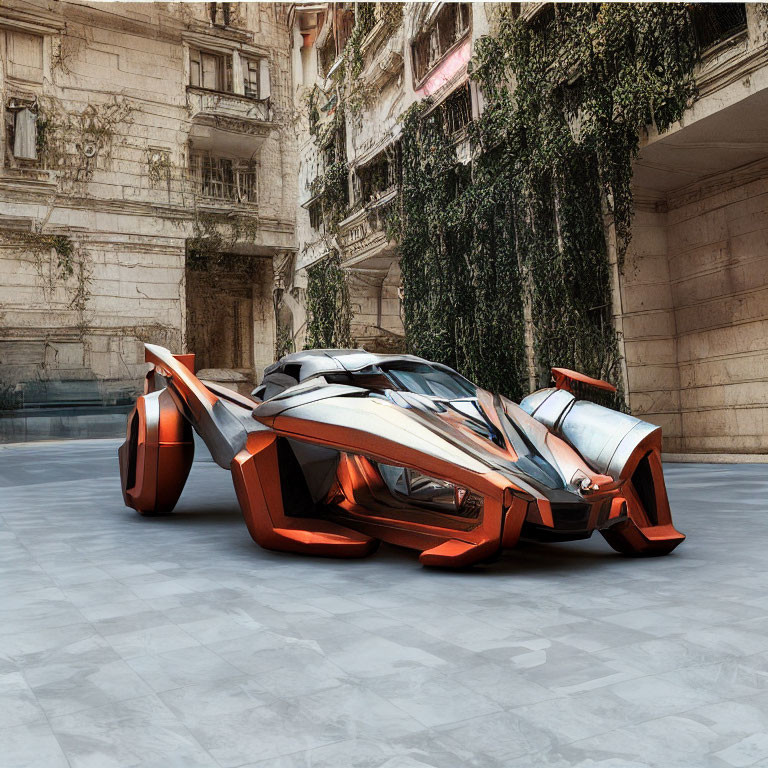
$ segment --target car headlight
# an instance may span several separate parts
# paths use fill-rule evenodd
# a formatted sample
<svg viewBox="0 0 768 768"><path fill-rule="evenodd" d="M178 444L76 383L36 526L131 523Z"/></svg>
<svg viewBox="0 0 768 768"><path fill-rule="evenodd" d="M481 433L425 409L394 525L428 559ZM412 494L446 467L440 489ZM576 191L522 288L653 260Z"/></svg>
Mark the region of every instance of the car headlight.
<svg viewBox="0 0 768 768"><path fill-rule="evenodd" d="M424 474L414 469L393 465L377 463L377 468L387 488L394 496L405 498L419 506L424 506L444 513L466 517L478 517L483 507L483 498L466 488Z"/></svg>

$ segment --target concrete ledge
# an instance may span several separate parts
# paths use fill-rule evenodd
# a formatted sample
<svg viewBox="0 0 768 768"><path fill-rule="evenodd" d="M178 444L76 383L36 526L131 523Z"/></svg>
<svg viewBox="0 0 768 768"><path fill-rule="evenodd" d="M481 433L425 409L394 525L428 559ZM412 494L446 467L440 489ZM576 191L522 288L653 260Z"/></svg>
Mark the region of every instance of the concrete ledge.
<svg viewBox="0 0 768 768"><path fill-rule="evenodd" d="M745 464L768 463L768 454L706 453L662 453L662 461L673 463L700 463Z"/></svg>

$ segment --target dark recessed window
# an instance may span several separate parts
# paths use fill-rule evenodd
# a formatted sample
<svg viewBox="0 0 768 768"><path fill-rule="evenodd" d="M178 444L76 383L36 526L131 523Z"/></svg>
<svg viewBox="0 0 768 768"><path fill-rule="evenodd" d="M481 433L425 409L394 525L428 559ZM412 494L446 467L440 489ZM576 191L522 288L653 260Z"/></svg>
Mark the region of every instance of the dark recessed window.
<svg viewBox="0 0 768 768"><path fill-rule="evenodd" d="M251 162L213 156L206 152L190 152L190 175L195 187L196 193L203 197L243 203L257 203L257 169L255 163Z"/></svg>
<svg viewBox="0 0 768 768"><path fill-rule="evenodd" d="M400 165L400 145L397 143L381 153L366 165L356 170L355 187L357 201L364 205L394 189L398 181Z"/></svg>
<svg viewBox="0 0 768 768"><path fill-rule="evenodd" d="M228 2L208 2L208 12L211 23L215 26L222 26L226 27L230 25L232 14L232 3Z"/></svg>
<svg viewBox="0 0 768 768"><path fill-rule="evenodd" d="M244 93L246 96L263 100L270 97L270 78L267 58L242 58L242 66L244 86Z"/></svg>
<svg viewBox="0 0 768 768"><path fill-rule="evenodd" d="M746 29L746 7L744 3L700 3L692 5L690 11L699 48L703 50L713 46L733 36Z"/></svg>
<svg viewBox="0 0 768 768"><path fill-rule="evenodd" d="M441 108L442 110L446 133L451 136L455 135L464 129L472 121L472 115L471 98L469 84L466 83L455 91L446 99Z"/></svg>
<svg viewBox="0 0 768 768"><path fill-rule="evenodd" d="M310 220L310 225L313 230L318 231L323 228L323 214L322 205L319 200L308 207L308 211Z"/></svg>

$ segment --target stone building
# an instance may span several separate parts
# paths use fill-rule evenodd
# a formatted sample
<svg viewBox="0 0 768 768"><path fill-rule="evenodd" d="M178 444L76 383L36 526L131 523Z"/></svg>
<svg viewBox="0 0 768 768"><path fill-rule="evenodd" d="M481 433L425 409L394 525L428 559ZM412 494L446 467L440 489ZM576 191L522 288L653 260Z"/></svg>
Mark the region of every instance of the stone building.
<svg viewBox="0 0 768 768"><path fill-rule="evenodd" d="M613 303L624 368L625 388L632 413L663 426L668 452L768 454L768 160L768 19L762 5L730 3L692 6L700 57L695 75L699 96L677 125L659 137L650 127L634 170L636 209L632 245L621 274L614 263ZM304 107L299 149L296 285L301 285L307 269L331 250L337 250L350 275L354 339L370 349L396 347L402 340L397 248L386 234L385 213L395 194L393 166L397 163L398 118L416 101L429 96L456 140L457 162L467 162L466 124L482 109L482 99L466 71L475 43L493 24L494 4L434 3L394 5L386 3L298 5L295 13L293 62L297 107ZM358 71L352 90L360 105L339 119L333 72L345 64L344 49L358 24L359 37L354 43ZM344 218L330 229L321 191L328 167L341 159L348 164ZM510 4L529 17L547 13L548 3ZM294 326L302 324L301 306L293 306Z"/></svg>
<svg viewBox="0 0 768 768"><path fill-rule="evenodd" d="M614 301L623 343L631 411L663 426L668 452L768 454L768 142L768 21L763 4L727 3L700 6L696 24L701 57L696 73L699 96L680 122L661 137L650 129L634 171L636 211L632 242Z"/></svg>
<svg viewBox="0 0 768 768"><path fill-rule="evenodd" d="M348 273L353 314L352 331L354 342L372 351L404 349L397 244L387 237L387 215L395 197L398 156L399 117L415 102L431 96L435 109L445 110L456 134L459 154L469 152L465 129L478 105L466 72L474 40L488 32L487 10L484 3L332 3L297 6L294 34L295 99L301 115L298 149L300 158L297 221L297 284L301 284L306 269L332 250L339 250ZM352 96L360 108L349 110L339 119L333 72L342 65L345 46L353 33L357 21L364 30L357 46L360 58ZM347 163L349 171L345 199L349 213L331 229L328 210L324 210L321 184L327 169L335 162ZM305 320L301 307L296 307L298 326Z"/></svg>
<svg viewBox="0 0 768 768"><path fill-rule="evenodd" d="M0 6L0 270L0 370L3 406L106 405L127 402L140 384L144 369L142 341L153 341L196 353L198 367L245 387L273 360L275 343L274 270L291 261L294 244L296 158L290 123L292 109L289 10L284 4L67 2L63 0L5 0Z"/></svg>
<svg viewBox="0 0 768 768"><path fill-rule="evenodd" d="M143 340L197 353L198 367L245 390L281 350L302 348L306 337L306 270L334 250L350 276L353 340L373 351L404 347L397 244L387 235L387 218L395 197L399 157L399 119L411 105L428 97L455 142L458 162L469 162L468 123L482 111L482 95L467 74L475 42L492 29L495 4L471 3L103 3L59 0L4 0L0 7L0 410L116 405L129 402L143 376ZM700 59L696 74L699 96L680 121L661 136L649 128L634 170L636 212L631 246L621 273L614 265L613 305L624 365L625 389L632 412L664 426L668 452L768 454L768 144L768 16L761 4L694 4ZM340 66L354 74L343 112L335 83ZM530 17L547 13L548 3L511 4Z"/></svg>

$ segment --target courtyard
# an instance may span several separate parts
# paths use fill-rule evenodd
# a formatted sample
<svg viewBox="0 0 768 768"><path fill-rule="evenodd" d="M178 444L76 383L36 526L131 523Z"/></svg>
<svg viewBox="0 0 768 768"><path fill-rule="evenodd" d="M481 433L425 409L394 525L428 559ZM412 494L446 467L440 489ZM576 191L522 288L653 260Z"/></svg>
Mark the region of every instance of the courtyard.
<svg viewBox="0 0 768 768"><path fill-rule="evenodd" d="M668 558L630 560L616 555L601 538L567 544L524 546L493 564L459 573L422 569L413 553L384 545L372 558L343 562L262 551L249 538L228 476L201 449L175 514L145 519L122 505L114 439L0 446L0 702L2 767L269 766L417 768L423 766L603 768L768 766L768 565L765 554L768 479L764 465L667 464L665 468L675 522L689 539Z"/></svg>

